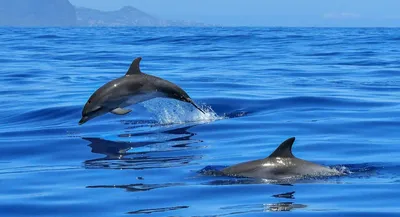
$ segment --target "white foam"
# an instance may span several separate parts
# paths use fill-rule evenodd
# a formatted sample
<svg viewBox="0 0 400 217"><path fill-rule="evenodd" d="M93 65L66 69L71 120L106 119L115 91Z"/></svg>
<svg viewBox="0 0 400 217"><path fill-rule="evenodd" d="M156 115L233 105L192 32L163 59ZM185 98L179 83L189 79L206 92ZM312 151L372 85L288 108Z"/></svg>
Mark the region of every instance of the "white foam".
<svg viewBox="0 0 400 217"><path fill-rule="evenodd" d="M175 100L161 99L152 100L141 103L147 110L153 114L157 121L162 124L178 124L194 122L204 123L211 122L217 120L224 119L224 117L219 116L214 112L210 106L206 106L204 105L200 106L205 113L204 114L190 104L181 102Z"/></svg>
<svg viewBox="0 0 400 217"><path fill-rule="evenodd" d="M339 175L346 175L354 173L348 168L344 166L335 166L330 168L337 171Z"/></svg>

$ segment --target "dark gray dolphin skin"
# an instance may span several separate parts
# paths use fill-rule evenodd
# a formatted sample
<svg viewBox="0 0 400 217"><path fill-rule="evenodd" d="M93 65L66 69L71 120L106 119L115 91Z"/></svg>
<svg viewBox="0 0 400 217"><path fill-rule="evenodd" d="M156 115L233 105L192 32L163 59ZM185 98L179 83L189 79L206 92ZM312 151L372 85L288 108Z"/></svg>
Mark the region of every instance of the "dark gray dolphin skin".
<svg viewBox="0 0 400 217"><path fill-rule="evenodd" d="M271 155L266 158L242 163L228 167L222 170L222 173L226 175L265 179L272 180L283 180L300 178L312 176L312 177L319 176L329 176L342 175L344 174L336 170L297 158L292 153L292 146L295 140L295 136L283 142Z"/></svg>
<svg viewBox="0 0 400 217"><path fill-rule="evenodd" d="M178 86L168 81L155 76L149 75L141 72L139 65L142 58L138 56L132 63L127 73L123 76L107 83L95 91L84 106L82 113L82 117L79 123L80 125L94 118L110 112L119 115L125 115L133 110L123 108L125 107L158 97L170 98L189 103L203 113L205 112L194 103L187 93Z"/></svg>

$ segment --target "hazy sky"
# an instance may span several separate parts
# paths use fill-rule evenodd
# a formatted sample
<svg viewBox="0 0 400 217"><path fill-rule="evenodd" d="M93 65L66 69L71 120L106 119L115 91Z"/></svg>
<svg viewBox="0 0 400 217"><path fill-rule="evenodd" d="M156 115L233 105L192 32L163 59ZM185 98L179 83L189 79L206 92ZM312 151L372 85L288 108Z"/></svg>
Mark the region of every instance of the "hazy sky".
<svg viewBox="0 0 400 217"><path fill-rule="evenodd" d="M71 3L78 6L82 6L104 10L115 10L128 5L133 6L154 16L165 19L173 19L197 21L212 24L239 26L361 26L393 26L400 27L400 0L70 0Z"/></svg>

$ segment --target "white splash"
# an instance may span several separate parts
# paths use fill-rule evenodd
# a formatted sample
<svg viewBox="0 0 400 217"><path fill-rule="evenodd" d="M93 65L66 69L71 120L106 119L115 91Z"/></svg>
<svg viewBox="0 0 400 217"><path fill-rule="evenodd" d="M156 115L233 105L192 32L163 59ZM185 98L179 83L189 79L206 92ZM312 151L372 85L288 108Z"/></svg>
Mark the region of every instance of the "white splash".
<svg viewBox="0 0 400 217"><path fill-rule="evenodd" d="M224 119L224 117L219 116L214 112L210 106L200 105L201 109L206 113L204 114L189 104L173 100L163 99L156 99L152 100L141 103L147 110L153 114L158 122L162 124L178 124L194 122L202 123L206 123L211 122L217 120Z"/></svg>
<svg viewBox="0 0 400 217"><path fill-rule="evenodd" d="M353 173L350 169L345 166L332 166L334 167L329 167L334 170L335 170L341 175L348 175Z"/></svg>

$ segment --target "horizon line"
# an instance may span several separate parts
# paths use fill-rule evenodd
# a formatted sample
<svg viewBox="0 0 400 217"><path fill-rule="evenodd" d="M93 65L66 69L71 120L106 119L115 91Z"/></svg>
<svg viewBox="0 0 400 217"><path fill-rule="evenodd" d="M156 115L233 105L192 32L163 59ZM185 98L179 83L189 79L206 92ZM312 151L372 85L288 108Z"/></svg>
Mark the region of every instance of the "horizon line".
<svg viewBox="0 0 400 217"><path fill-rule="evenodd" d="M117 26L105 26L107 25L101 26L102 25L96 26L91 26L75 25L67 26L69 25L63 26L24 26L4 25L0 25L0 28L175 28L230 28L342 28L340 29L347 28L353 28L357 29L364 28L400 28L400 26L278 26L280 25L275 26L271 25L270 27L269 25L263 26L243 26L237 25L239 26L231 25L220 25L206 24L203 26L195 26L197 25L189 26L172 26L174 25L168 26L137 26L129 25L123 26L125 25Z"/></svg>

